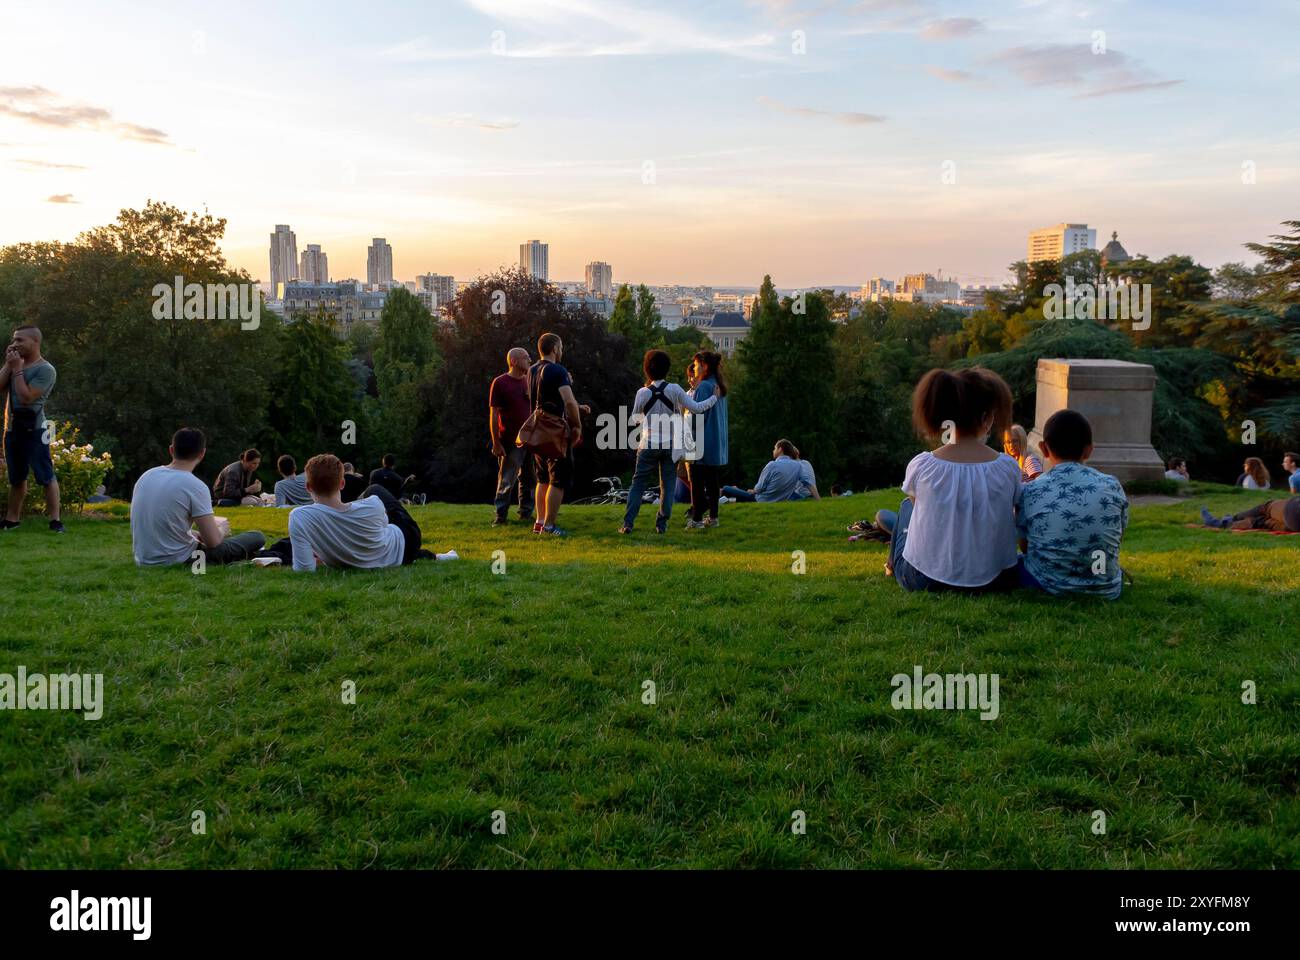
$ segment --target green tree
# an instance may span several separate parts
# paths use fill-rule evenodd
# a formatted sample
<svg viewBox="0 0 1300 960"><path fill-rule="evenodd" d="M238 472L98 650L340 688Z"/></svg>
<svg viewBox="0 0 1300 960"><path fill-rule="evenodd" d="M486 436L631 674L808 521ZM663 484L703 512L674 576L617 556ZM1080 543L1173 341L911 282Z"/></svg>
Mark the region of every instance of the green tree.
<svg viewBox="0 0 1300 960"><path fill-rule="evenodd" d="M416 435L424 413L420 393L436 376L440 360L435 339L437 326L431 314L416 297L402 286L389 290L379 322L373 350L375 379L378 395L372 420L375 431L373 439L384 453L393 453L404 470L416 460Z"/></svg>
<svg viewBox="0 0 1300 960"><path fill-rule="evenodd" d="M333 451L344 459L352 459L351 453L340 446L343 421L358 421L360 410L358 391L346 365L350 348L338 336L335 320L321 307L316 313L297 316L283 325L280 349L280 361L271 391L269 411L270 435L263 442L270 461L283 452L293 455L300 467L314 454Z"/></svg>
<svg viewBox="0 0 1300 960"><path fill-rule="evenodd" d="M733 388L730 404L734 419L730 433L739 468L754 476L768 459L775 439L789 438L818 469L831 470L839 467L835 425L833 383L835 326L830 319L827 303L819 292L784 298L773 310L770 303L755 310L757 318L737 351L745 372L743 388ZM769 277L763 286L771 287Z"/></svg>
<svg viewBox="0 0 1300 960"><path fill-rule="evenodd" d="M488 448L487 417L489 387L493 378L506 370L505 355L510 348L523 347L536 359L538 339L543 332L556 332L564 343L563 365L569 370L578 402L592 406L591 416L584 419L584 443L576 450L576 489L584 489L593 477L625 473L631 468L630 452L597 448L597 419L606 414L618 418L619 406L630 407L640 379L630 363L626 338L611 331L604 320L584 307L567 308L561 291L514 268L479 278L464 289L448 308L450 322L439 326L438 343L442 362L436 378L421 391L423 422L418 436L422 486L437 498L458 501L485 501L491 496L497 465Z"/></svg>
<svg viewBox="0 0 1300 960"><path fill-rule="evenodd" d="M0 250L0 310L13 320L36 324L44 330L45 352L59 369L59 382L48 404L52 420L73 419L97 449L112 449L116 467L107 480L113 493L124 496L140 473L165 459L170 436L180 426L199 427L208 435L209 453L201 472L214 472L257 438L265 428L270 386L278 364L280 320L261 307L256 329L245 329L237 319L155 317L155 285L172 285L177 275L187 283L253 283L248 275L230 268L219 249L226 221L150 200L143 210L122 210L114 223L88 230L71 243L19 244Z"/></svg>

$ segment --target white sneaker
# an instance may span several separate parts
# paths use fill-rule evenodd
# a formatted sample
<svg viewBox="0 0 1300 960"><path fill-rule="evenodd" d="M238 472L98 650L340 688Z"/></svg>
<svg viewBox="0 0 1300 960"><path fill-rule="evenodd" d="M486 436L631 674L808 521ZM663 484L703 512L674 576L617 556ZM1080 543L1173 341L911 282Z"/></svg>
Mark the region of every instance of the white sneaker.
<svg viewBox="0 0 1300 960"><path fill-rule="evenodd" d="M277 556L270 556L266 557L256 557L251 560L252 564L259 567L265 567L278 565L282 565L282 559Z"/></svg>
<svg viewBox="0 0 1300 960"><path fill-rule="evenodd" d="M460 555L453 549L446 553L435 553L435 561L445 561L458 560Z"/></svg>
<svg viewBox="0 0 1300 960"><path fill-rule="evenodd" d="M734 502L734 499L724 496L723 496L718 499L719 504L728 504Z"/></svg>

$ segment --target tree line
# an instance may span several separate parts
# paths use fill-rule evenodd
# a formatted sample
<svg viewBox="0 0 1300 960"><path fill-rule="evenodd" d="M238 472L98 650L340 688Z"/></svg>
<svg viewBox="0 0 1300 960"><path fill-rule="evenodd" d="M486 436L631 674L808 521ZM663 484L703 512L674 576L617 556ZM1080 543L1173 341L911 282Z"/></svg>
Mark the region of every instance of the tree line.
<svg viewBox="0 0 1300 960"><path fill-rule="evenodd" d="M433 500L487 501L496 475L487 434L487 392L510 347L525 346L536 356L536 338L547 329L562 335L578 401L592 405L592 418L628 407L641 380L641 356L652 346L667 350L680 383L693 353L711 345L698 327L665 330L649 290L620 286L608 321L516 268L478 278L457 296L440 323L404 288L390 290L380 321L344 331L324 309L286 319L263 309L256 330L222 318L156 319L150 290L159 282L252 283L250 276L229 266L219 248L226 221L152 201L70 241L21 243L0 249L0 321L39 325L60 377L49 406L52 419L72 421L97 448L114 453L110 492L124 497L140 472L165 459L168 438L179 425L199 427L209 436L209 473L256 445L271 464L283 452L304 460L326 450L367 470L390 452ZM1227 264L1212 272L1186 256L1138 257L1109 272L1153 287L1153 316L1145 331L1117 321L1047 319L1045 288L1066 278L1094 281L1102 271L1095 251L1011 267L1015 282L968 316L946 307L895 301L856 304L826 289L779 297L769 276L763 279L746 338L724 366L730 386L731 460L724 480L753 480L779 437L790 438L812 462L825 488L835 479L856 489L897 485L907 460L922 448L910 425L910 391L925 369L977 363L996 369L1016 391L1018 419L1032 423L1037 360L1041 357L1104 357L1152 363L1159 374L1152 441L1163 456L1184 456L1199 476L1231 481L1241 464L1241 423L1257 423L1257 454L1274 460L1300 439L1300 221L1287 221L1288 233L1248 247L1261 258L1258 265ZM596 449L590 441L577 452L577 483L631 470L631 452Z"/></svg>

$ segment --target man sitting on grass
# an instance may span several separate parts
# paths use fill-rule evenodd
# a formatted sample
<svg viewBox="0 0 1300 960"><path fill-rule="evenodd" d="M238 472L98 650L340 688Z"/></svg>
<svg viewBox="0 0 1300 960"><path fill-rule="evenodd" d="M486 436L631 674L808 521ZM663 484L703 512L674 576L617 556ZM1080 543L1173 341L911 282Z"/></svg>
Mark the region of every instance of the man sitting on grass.
<svg viewBox="0 0 1300 960"><path fill-rule="evenodd" d="M288 528L293 570L315 572L319 563L327 566L373 569L411 564L418 558L434 558L433 554L421 548L421 532L417 523L390 492L377 484L369 486L356 501L345 503L341 497L345 482L343 465L332 453L311 457L305 468L307 487L314 502L294 509L290 514ZM263 553L281 555L278 549ZM456 557L453 550L446 558Z"/></svg>
<svg viewBox="0 0 1300 960"><path fill-rule="evenodd" d="M1128 499L1118 479L1084 465L1093 452L1092 427L1084 415L1065 408L1052 415L1045 424L1040 448L1049 469L1023 488L1017 523L1020 538L1028 544L1021 560L1021 585L1044 590L1054 596L1081 594L1116 599L1122 592L1122 572L1119 561L1120 542L1128 521Z"/></svg>
<svg viewBox="0 0 1300 960"><path fill-rule="evenodd" d="M207 564L226 564L248 559L266 543L264 536L255 530L231 536L228 523L213 516L210 490L192 473L206 453L206 439L198 429L182 428L174 434L170 447L172 463L147 470L136 483L131 497L130 518L134 557L139 566L189 563L196 549L202 549ZM191 523L197 528L197 538L191 530Z"/></svg>
<svg viewBox="0 0 1300 960"><path fill-rule="evenodd" d="M274 485L274 493L277 507L291 507L309 504L313 501L307 490L305 476L296 472L296 462L292 456L283 455L277 459L277 469L282 478Z"/></svg>
<svg viewBox="0 0 1300 960"><path fill-rule="evenodd" d="M797 448L788 439L779 439L772 450L772 460L766 464L761 472L755 487L748 490L729 485L722 488L722 494L738 502L775 502L802 499L801 490L806 486L815 486L815 478L802 467Z"/></svg>

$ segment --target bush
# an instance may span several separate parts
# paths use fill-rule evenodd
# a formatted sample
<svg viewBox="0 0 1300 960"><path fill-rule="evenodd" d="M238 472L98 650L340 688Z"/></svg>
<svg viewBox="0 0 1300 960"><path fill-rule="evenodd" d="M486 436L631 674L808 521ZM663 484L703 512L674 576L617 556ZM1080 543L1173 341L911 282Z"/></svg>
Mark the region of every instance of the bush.
<svg viewBox="0 0 1300 960"><path fill-rule="evenodd" d="M79 444L79 430L69 422L57 424L49 447L60 491L61 508L80 513L89 498L104 481L105 476L113 469L112 455L106 451L95 456L92 444ZM44 487L29 481L25 503L25 513L45 513ZM7 499L9 490L7 472L0 470L0 495Z"/></svg>

